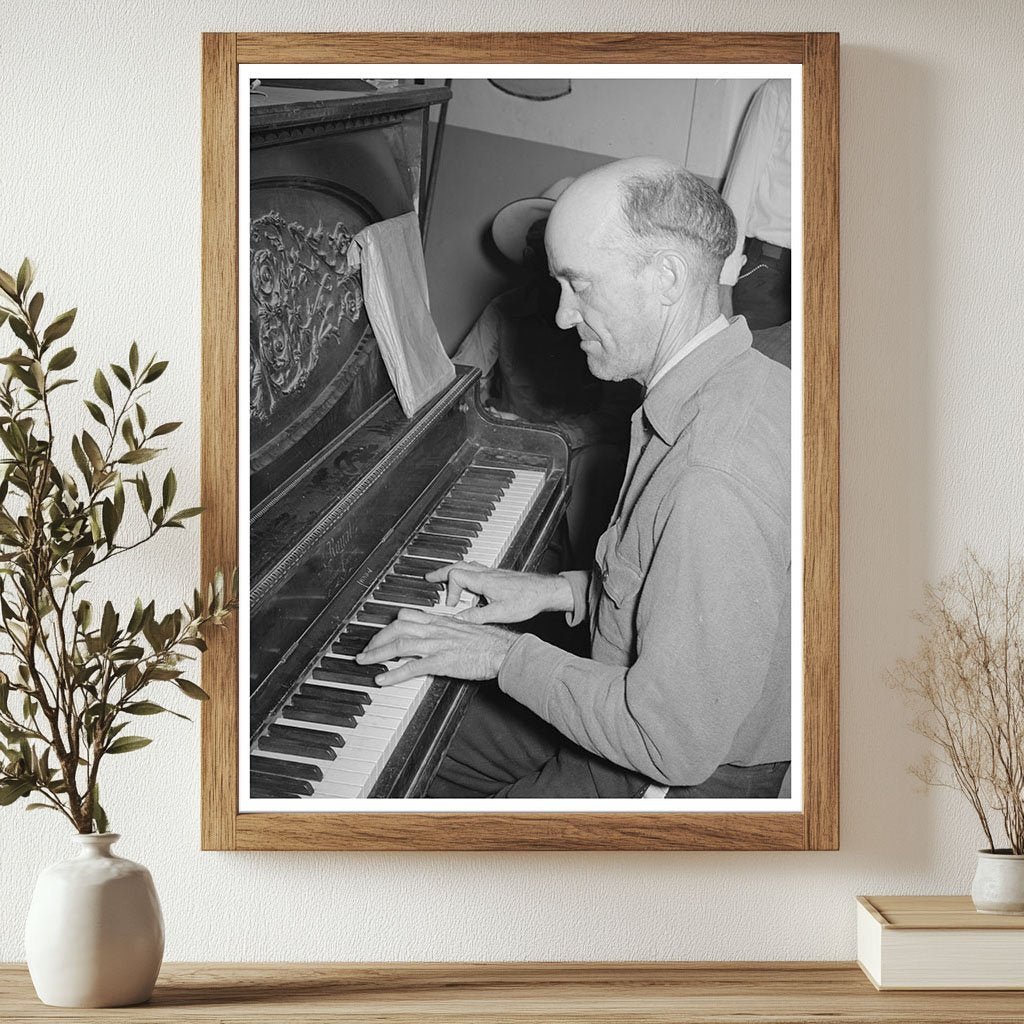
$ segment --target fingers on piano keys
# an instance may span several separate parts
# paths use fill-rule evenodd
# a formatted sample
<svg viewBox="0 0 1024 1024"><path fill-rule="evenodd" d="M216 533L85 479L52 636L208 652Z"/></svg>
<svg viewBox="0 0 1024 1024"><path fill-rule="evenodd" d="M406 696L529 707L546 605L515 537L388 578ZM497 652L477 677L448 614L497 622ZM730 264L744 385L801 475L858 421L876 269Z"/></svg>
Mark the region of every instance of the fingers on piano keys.
<svg viewBox="0 0 1024 1024"><path fill-rule="evenodd" d="M373 679L389 665L358 665L353 659L377 631L395 619L403 606L442 613L456 613L473 604L473 596L465 593L457 606L447 607L445 585L426 581L425 576L440 566L468 559L492 568L500 565L544 482L543 472L471 466L432 512L339 634L333 638L307 677L296 686L275 719L257 739L250 762L250 796L254 798L367 797L433 680L424 676L382 689Z"/></svg>

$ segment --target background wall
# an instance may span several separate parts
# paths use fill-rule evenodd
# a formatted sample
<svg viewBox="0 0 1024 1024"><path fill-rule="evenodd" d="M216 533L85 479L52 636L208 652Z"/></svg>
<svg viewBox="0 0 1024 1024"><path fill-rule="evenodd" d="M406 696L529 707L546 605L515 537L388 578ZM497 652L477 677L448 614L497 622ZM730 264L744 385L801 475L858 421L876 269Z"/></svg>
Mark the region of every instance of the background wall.
<svg viewBox="0 0 1024 1024"><path fill-rule="evenodd" d="M805 0L767 5L749 0L654 0L626 6L612 0L497 0L489 6L442 0L427 14L419 0L380 0L368 14L356 5L312 2L177 4L8 0L0 43L0 264L8 268L29 252L53 307L82 307L73 336L85 366L122 355L132 338L174 359L147 411L188 422L170 444L183 498L198 494L200 199L199 33L203 30L839 30L842 34L842 850L832 854L747 854L318 855L201 853L198 848L198 732L181 722L157 720L154 745L113 765L105 796L123 853L150 866L164 902L170 959L385 959L848 958L854 954L854 894L967 891L979 836L965 807L941 790L922 796L904 769L918 749L901 702L886 686L886 671L914 641L909 612L919 602L922 583L950 567L968 542L992 558L1021 548L1024 363L1020 350L1019 248L1024 230L1021 178L1024 124L1019 115L1019 60L1024 38L1017 0L979 4L949 0ZM21 931L35 872L71 849L58 818L0 810L0 959L22 958ZM110 584L123 600L157 589L180 597L190 592L197 569L197 530L174 535Z"/></svg>
<svg viewBox="0 0 1024 1024"><path fill-rule="evenodd" d="M502 92L485 79L466 79L453 82L425 255L434 322L450 355L459 345L488 301L515 281L514 266L497 252L491 238L491 223L500 207L518 198L540 195L563 177L574 177L611 159L652 154L674 160L719 188L724 180L732 147L751 97L763 78L688 80L591 80L574 78L570 94L552 101L534 102Z"/></svg>

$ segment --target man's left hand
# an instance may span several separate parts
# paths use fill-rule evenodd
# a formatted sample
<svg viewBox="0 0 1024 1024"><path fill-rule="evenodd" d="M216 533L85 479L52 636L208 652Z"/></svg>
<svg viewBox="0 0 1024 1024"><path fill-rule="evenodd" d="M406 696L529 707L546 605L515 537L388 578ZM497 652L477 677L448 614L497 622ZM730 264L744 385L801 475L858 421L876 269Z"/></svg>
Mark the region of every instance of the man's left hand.
<svg viewBox="0 0 1024 1024"><path fill-rule="evenodd" d="M393 685L424 674L439 675L468 680L488 680L496 677L509 650L519 635L495 626L467 623L455 617L430 614L412 609L402 609L397 619L379 632L355 659L361 664L382 662L409 657L408 662L376 677L376 682L382 686Z"/></svg>

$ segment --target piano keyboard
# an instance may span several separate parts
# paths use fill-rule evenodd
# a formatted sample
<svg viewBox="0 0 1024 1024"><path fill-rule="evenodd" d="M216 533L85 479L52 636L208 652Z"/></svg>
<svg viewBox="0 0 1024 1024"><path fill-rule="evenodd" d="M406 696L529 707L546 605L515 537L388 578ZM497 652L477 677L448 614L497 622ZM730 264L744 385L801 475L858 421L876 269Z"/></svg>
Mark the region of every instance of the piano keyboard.
<svg viewBox="0 0 1024 1024"><path fill-rule="evenodd" d="M455 607L447 607L445 585L426 581L427 572L463 559L499 568L545 480L543 472L471 464L427 518L353 614L351 621L331 640L308 673L294 686L281 711L261 732L250 750L250 797L254 798L292 798L313 797L347 799L367 796L429 688L432 677L424 676L383 688L374 683L375 675L402 662L362 666L353 659L377 631L395 619L403 606L443 614L455 614L471 606L475 599L466 593Z"/></svg>

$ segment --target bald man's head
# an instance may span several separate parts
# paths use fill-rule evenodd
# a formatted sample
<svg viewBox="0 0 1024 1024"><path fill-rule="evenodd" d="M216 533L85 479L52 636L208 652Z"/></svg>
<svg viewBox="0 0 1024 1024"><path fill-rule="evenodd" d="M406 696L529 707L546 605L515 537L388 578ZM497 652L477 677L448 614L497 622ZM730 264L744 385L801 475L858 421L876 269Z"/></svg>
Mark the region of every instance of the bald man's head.
<svg viewBox="0 0 1024 1024"><path fill-rule="evenodd" d="M650 379L668 337L698 330L712 306L717 310L717 283L723 262L736 241L734 217L720 196L694 175L662 159L635 158L606 164L577 178L556 202L549 219L546 236L549 268L561 287L556 321L562 329L576 327L592 373L603 379Z"/></svg>

